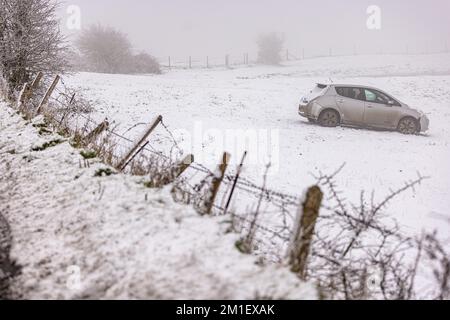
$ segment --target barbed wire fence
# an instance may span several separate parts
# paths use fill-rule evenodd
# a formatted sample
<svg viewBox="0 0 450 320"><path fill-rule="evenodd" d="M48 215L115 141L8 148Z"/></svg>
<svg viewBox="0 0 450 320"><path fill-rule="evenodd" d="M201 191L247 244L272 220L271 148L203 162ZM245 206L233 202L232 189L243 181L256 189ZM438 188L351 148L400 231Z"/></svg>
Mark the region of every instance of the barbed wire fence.
<svg viewBox="0 0 450 320"><path fill-rule="evenodd" d="M442 244L434 234L419 238L404 236L398 225L386 223L384 210L390 202L399 195L418 186L427 178L420 175L397 190L393 190L378 204L372 196L368 202L363 191L360 204L349 203L338 189L334 179L341 169L330 175L319 173L316 186L310 187L303 196L292 195L269 188L265 180L262 186L241 175L239 168L229 168L229 156L226 152L215 171L195 161L193 154L183 158L183 152L163 117L159 116L149 124L144 134L137 142L121 133L106 119L100 122L92 118L89 112L91 107L79 93L69 88L60 77L56 77L42 99L29 102L33 87L37 88L39 75L31 85L25 85L18 99L18 108L30 119L40 113L53 124L53 130L69 138L72 144L79 148L92 148L105 163L115 168L117 172L142 176L150 180L144 184L152 189L170 185L174 200L193 206L201 215L223 216L226 231L240 234L240 240L236 242L236 248L242 252L255 254L263 260L291 266L291 270L305 280L313 279L334 298L359 299L370 296L385 299L408 299L417 298L417 293L414 289L418 262L412 266L404 262L405 252L417 256L416 261L420 260L423 249L431 259L437 255L435 277L439 287L434 295L441 299L449 297L450 259ZM170 147L167 151L161 151L152 146L151 139L157 133ZM382 272L375 286L368 265ZM59 94L51 98L53 90ZM321 189L328 191L326 197Z"/></svg>
<svg viewBox="0 0 450 320"><path fill-rule="evenodd" d="M369 50L363 50L356 45L350 48L337 48L331 46L327 48L311 50L307 48L293 49L284 49L280 54L280 58L282 62L292 62L325 57L339 57L365 55L382 55L386 54L399 55L423 55L445 53L449 53L449 46L445 42L440 49L439 45L432 48L419 49L411 45L405 44L404 48L396 50L388 50L381 48ZM242 68L249 67L258 63L258 59L257 54L245 52L242 53L224 54L221 56L199 55L191 56L171 55L164 57L156 57L161 66L166 69L202 69L225 68L233 69L234 68Z"/></svg>
<svg viewBox="0 0 450 320"><path fill-rule="evenodd" d="M202 164L194 161L187 163L181 174L176 170L183 161L183 151L170 128L162 117L157 123L151 134L138 143L126 135L131 128L122 133L111 125L110 118L99 122L90 115L92 108L79 93L67 86L62 78L58 77L50 84L50 91L40 92L49 98L39 99L38 103L23 111L29 114L37 109L43 116L52 120L56 130L60 131L64 128L77 146L96 149L94 144L104 144L96 147L102 155L108 149L112 153L102 157L110 160L108 164L125 173L145 176L152 180L151 176L158 177L159 181L149 181L148 187L158 187L170 184L173 185L172 192L175 200L193 205L200 213L224 217L229 230L241 234L244 240L250 232L254 233L252 240L246 253L255 253L267 261L282 262L286 257L286 251L293 234L293 230L297 213L302 202L301 196L281 192L259 184L242 175L237 179L238 168L227 167L220 178L218 173ZM152 137L158 135L158 141L163 140L166 145L170 146L167 152L157 150L151 143ZM24 90L21 95L21 105L24 110L31 94ZM211 194L212 185L218 181L218 186L213 198ZM136 147L129 158L124 160L124 155L134 147ZM227 207L227 202L232 204ZM136 124L134 127L144 124Z"/></svg>

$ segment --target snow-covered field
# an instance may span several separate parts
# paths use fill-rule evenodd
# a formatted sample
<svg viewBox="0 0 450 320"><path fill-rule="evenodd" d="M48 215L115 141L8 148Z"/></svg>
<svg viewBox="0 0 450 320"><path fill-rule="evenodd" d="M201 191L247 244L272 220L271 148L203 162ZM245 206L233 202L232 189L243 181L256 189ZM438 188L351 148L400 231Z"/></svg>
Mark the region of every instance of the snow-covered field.
<svg viewBox="0 0 450 320"><path fill-rule="evenodd" d="M103 299L251 299L262 298L287 299L316 299L316 291L312 285L302 282L284 266L265 266L258 264L255 257L242 254L234 247L239 236L226 232L229 226L224 217L200 217L191 207L174 204L169 190L151 190L144 187L140 179L125 175L94 177L96 171L106 167L94 159L89 167L80 166L81 155L65 141L42 151L31 151L35 147L62 137L50 135L38 136L38 129L27 123L12 109L0 102L0 215L4 216L11 226L12 241L11 258L22 268L20 274L14 278L9 289L11 297L27 299ZM43 123L41 118L35 118L33 124Z"/></svg>
<svg viewBox="0 0 450 320"><path fill-rule="evenodd" d="M391 203L389 214L398 219L414 233L418 232L423 228L438 228L447 237L450 227L441 221L440 216L450 217L450 69L450 54L411 56L391 56L387 55L321 58L301 61L278 67L254 67L231 70L220 69L204 70L176 70L157 76L133 76L92 74L84 73L75 75L65 81L69 86L82 89L84 95L94 101L95 110L94 117L100 120L105 116L119 124L118 130L124 132L135 124L150 121L155 115L162 114L171 131L183 129L193 133L200 126L205 129L218 129L219 133L232 129L279 130L279 141L278 170L269 177L269 187L298 195L317 180L312 176L318 172L331 173L345 163L345 167L337 178L339 187L348 199L358 202L361 190L375 193L375 199L380 200L392 189L403 186L405 181L416 178L418 173L431 177L413 192L403 194ZM375 86L385 90L404 102L425 112L431 120L431 128L428 133L420 136L406 136L393 132L385 132L348 128L329 129L310 124L298 116L297 107L301 96L306 93L318 82L340 82ZM215 165L208 161L217 142L210 138L196 143L206 156L199 157L212 169ZM261 171L247 165L245 175L261 183ZM138 127L126 134L130 137L136 136L143 127ZM240 151L230 150L235 160L241 157ZM155 148L162 147L153 138L152 143Z"/></svg>

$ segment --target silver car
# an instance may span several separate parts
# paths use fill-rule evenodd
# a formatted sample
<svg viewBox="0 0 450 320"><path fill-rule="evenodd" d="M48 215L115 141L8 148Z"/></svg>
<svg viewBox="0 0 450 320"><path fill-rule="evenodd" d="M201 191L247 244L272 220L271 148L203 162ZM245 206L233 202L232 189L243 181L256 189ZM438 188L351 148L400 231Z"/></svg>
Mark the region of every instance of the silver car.
<svg viewBox="0 0 450 320"><path fill-rule="evenodd" d="M330 127L335 127L340 125L359 126L392 130L396 130L404 134L415 134L429 130L429 119L421 112L413 109L379 89L371 87L364 86L333 84L329 85L323 84L318 84L310 93L302 99L299 108L299 114L312 122L316 122L323 126Z"/></svg>

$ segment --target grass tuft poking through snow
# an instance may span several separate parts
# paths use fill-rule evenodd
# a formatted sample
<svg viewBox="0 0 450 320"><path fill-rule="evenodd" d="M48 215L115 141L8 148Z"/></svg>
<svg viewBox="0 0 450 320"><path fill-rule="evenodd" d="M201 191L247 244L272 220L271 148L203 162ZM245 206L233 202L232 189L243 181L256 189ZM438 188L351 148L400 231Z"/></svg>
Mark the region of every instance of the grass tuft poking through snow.
<svg viewBox="0 0 450 320"><path fill-rule="evenodd" d="M98 177L111 176L111 175L116 174L112 169L108 168L104 169L104 168L100 169L99 169L95 172L94 177Z"/></svg>
<svg viewBox="0 0 450 320"><path fill-rule="evenodd" d="M60 139L56 139L51 141L43 143L41 146L34 147L33 146L31 150L37 152L43 151L47 149L55 146L64 142L64 141Z"/></svg>
<svg viewBox="0 0 450 320"><path fill-rule="evenodd" d="M81 156L86 160L93 159L97 157L97 155L95 151L88 151L82 150L80 153Z"/></svg>

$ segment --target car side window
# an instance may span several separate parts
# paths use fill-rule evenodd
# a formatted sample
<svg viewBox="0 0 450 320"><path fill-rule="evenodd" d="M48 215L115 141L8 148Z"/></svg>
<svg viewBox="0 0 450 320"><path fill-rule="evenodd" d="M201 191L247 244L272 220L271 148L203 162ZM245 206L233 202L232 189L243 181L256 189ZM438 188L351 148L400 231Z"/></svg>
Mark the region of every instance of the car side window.
<svg viewBox="0 0 450 320"><path fill-rule="evenodd" d="M355 87L336 87L336 91L338 94L339 95L348 98L359 100L365 100L364 93L363 89Z"/></svg>
<svg viewBox="0 0 450 320"><path fill-rule="evenodd" d="M362 88L351 88L352 95L354 99L360 100L364 101L365 100L365 96L364 91Z"/></svg>

